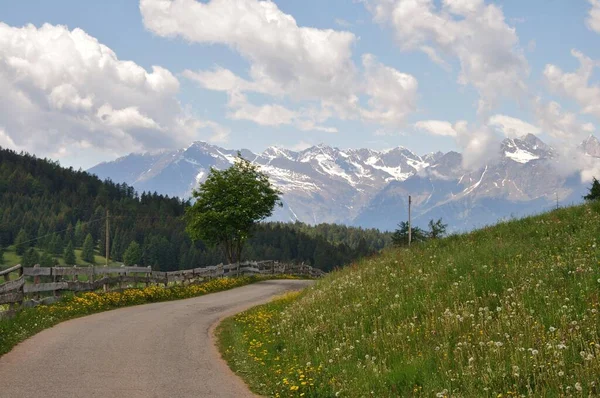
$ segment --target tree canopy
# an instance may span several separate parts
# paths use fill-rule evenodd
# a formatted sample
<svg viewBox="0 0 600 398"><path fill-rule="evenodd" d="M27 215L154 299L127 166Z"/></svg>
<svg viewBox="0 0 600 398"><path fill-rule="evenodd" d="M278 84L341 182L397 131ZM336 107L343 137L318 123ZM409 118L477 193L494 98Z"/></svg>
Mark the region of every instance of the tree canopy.
<svg viewBox="0 0 600 398"><path fill-rule="evenodd" d="M584 199L590 201L595 200L599 200L600 198L600 183L594 176L592 184L589 191L588 195L584 196Z"/></svg>
<svg viewBox="0 0 600 398"><path fill-rule="evenodd" d="M442 237L446 234L447 224L444 224L441 218L436 221L430 220L428 224L430 230L424 230L416 226L412 226L411 231L411 237L412 243L417 243L425 241L428 239L438 239ZM408 245L408 233L409 227L408 222L402 222L398 223L398 227L392 235L392 241L395 246L401 246Z"/></svg>
<svg viewBox="0 0 600 398"><path fill-rule="evenodd" d="M123 256L123 260L126 266L140 265L142 258L142 254L140 246L137 242L133 241L126 250Z"/></svg>
<svg viewBox="0 0 600 398"><path fill-rule="evenodd" d="M187 199L174 198L150 192L137 193L131 186L106 180L102 182L98 177L82 171L61 167L58 163L26 154L0 148L0 251L5 250L5 264L14 265L13 253L7 254L16 243L19 248L19 258L32 246L41 255L40 264L56 264L64 255L64 249L71 240L75 249L81 249L89 233L97 255L104 255L106 248L106 210L110 211L110 252L120 253L119 260L132 241L138 242L142 253L141 266L151 266L153 270L168 271L209 266L228 261L222 249L202 240L191 240L186 231L185 209L191 205ZM310 225L302 223L261 222L254 225L243 251L244 260L272 260L290 262L302 262L327 271L350 263L361 257L375 253L391 243L391 233L378 230L331 224ZM16 239L22 229L21 237Z"/></svg>
<svg viewBox="0 0 600 398"><path fill-rule="evenodd" d="M259 170L258 166L245 159L239 153L233 166L225 170L220 171L213 168L206 180L192 193L196 201L186 212L187 224L187 232L193 240L201 240L212 245L221 245L227 259L231 264L240 261L243 248L252 231L252 227L258 222L272 215L274 207L281 202L279 197L280 193L270 182L268 176Z"/></svg>

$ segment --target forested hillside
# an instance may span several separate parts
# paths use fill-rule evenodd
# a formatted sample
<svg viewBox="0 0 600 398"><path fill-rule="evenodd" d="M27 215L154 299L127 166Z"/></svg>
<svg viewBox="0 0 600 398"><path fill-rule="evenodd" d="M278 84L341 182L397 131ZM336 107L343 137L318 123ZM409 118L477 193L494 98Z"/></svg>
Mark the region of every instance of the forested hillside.
<svg viewBox="0 0 600 398"><path fill-rule="evenodd" d="M140 245L139 265L150 266L157 270L165 271L211 265L223 262L224 258L219 248L208 247L202 242L192 242L185 233L183 217L188 201L152 193L139 194L130 186L100 179L83 171L63 168L56 162L0 148L0 246L4 252L3 260L6 266L11 262L26 260L20 257L28 251L47 260L65 262L65 249L70 246L82 249L87 238L96 255L105 256L106 214L110 211L110 257L116 261L122 261L125 252L133 241ZM245 259L269 259L289 261L303 261L321 269L328 270L379 250L389 243L391 237L378 231L323 224L315 227L300 223L264 223L259 225L245 250ZM82 257L86 251L77 250L78 256ZM77 263L85 262L83 258L76 258ZM88 262L95 261L92 255Z"/></svg>

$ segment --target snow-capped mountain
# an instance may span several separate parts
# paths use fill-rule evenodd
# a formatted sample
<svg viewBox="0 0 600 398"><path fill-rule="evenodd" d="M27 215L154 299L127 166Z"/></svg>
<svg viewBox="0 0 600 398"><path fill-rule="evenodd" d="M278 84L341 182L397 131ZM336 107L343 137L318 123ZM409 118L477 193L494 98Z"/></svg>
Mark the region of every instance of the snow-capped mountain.
<svg viewBox="0 0 600 398"><path fill-rule="evenodd" d="M393 229L399 221L406 218L407 195L413 196L415 223L424 225L429 219L442 217L454 230L463 230L491 223L503 218L537 212L556 205L557 198L562 203L579 202L588 185L581 183L578 172L567 173L559 172L560 157L555 150L532 134L518 139L507 139L503 141L497 158L478 170L464 170L462 164L462 155L456 152L438 152L420 156L403 147L382 151L367 149L352 149L344 150L324 145L318 145L299 152L271 146L258 155L248 150L241 150L242 156L260 165L283 193L284 207L277 210L273 219L284 221L295 220L311 223L333 222L385 229ZM102 163L89 170L100 177L131 184L139 191L155 191L173 196L189 197L193 188L205 179L212 167L222 169L230 167L238 151L225 149L202 142L195 142L185 149L149 154L132 154L107 163ZM600 142L591 135L579 148L588 156L600 158Z"/></svg>

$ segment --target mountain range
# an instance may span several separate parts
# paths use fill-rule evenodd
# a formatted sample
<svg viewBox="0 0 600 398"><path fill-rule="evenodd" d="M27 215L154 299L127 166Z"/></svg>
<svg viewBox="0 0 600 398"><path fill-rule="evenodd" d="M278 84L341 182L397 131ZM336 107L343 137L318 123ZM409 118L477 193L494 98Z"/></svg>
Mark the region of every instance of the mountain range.
<svg viewBox="0 0 600 398"><path fill-rule="evenodd" d="M534 135L530 135L502 141L498 157L491 157L490 163L475 170L464 169L462 154L453 151L418 155L403 147L380 151L368 149L340 149L321 144L301 151L293 151L273 146L258 155L246 149L239 150L243 157L252 161L271 177L272 182L283 192L283 207L277 209L271 219L281 221L302 221L310 224L338 223L393 231L399 221L407 219L408 196L412 195L413 205L412 212L415 225L425 226L430 219L442 218L452 231L468 230L509 218L540 212L560 204L580 202L589 184L582 182L578 171L564 172L558 152ZM238 151L225 149L205 142L195 142L185 149L128 155L114 161L101 163L88 171L101 178L126 183L141 192L148 191L186 198L191 196L192 189L205 179L211 168L224 169L232 164ZM600 143L595 136L591 136L581 144L577 155L600 159Z"/></svg>

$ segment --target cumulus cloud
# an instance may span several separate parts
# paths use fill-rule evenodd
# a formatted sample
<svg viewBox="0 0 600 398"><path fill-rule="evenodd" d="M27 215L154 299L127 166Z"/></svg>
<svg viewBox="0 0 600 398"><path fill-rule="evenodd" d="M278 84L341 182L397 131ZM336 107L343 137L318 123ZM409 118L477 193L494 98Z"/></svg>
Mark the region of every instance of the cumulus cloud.
<svg viewBox="0 0 600 398"><path fill-rule="evenodd" d="M53 25L14 27L0 22L0 144L26 149L43 155L52 154L63 156L68 153L67 148L91 148L118 153L184 145L195 139L216 136L223 137L224 129L212 122L197 120L182 108L175 96L179 90L179 82L168 70L155 65L150 72L131 61L119 60L114 52L81 29L70 30L63 26Z"/></svg>
<svg viewBox="0 0 600 398"><path fill-rule="evenodd" d="M541 133L540 128L524 121L520 119L500 114L496 114L491 117L488 122L488 125L494 128L505 136L511 138L517 138L529 134L537 135Z"/></svg>
<svg viewBox="0 0 600 398"><path fill-rule="evenodd" d="M588 0L592 6L589 11L586 20L586 26L591 30L600 33L600 0Z"/></svg>
<svg viewBox="0 0 600 398"><path fill-rule="evenodd" d="M447 121L435 120L426 120L415 123L414 127L419 130L424 131L430 134L434 135L445 136L456 137L458 134L453 125L453 124Z"/></svg>
<svg viewBox="0 0 600 398"><path fill-rule="evenodd" d="M432 135L445 136L453 137L461 149L463 157L463 167L469 170L476 169L488 164L493 163L498 158L500 139L492 130L488 125L480 124L474 124L470 125L467 121L461 120L454 123L440 120L424 120L413 124L416 129Z"/></svg>
<svg viewBox="0 0 600 398"><path fill-rule="evenodd" d="M579 69L571 73L564 72L557 66L550 64L546 65L543 74L548 85L552 91L568 98L575 100L582 108L582 112L586 114L590 114L600 120L600 85L590 83L594 68L600 65L600 63L591 59L581 52L573 49L570 53L579 60L580 65Z"/></svg>
<svg viewBox="0 0 600 398"><path fill-rule="evenodd" d="M229 96L228 107L232 118L249 120L264 125L292 124L303 130L335 131L332 127L323 126L324 122L333 117L345 120L358 119L372 123L396 126L404 122L408 114L414 110L418 85L414 77L381 64L371 54L363 57L363 72L352 61L352 48L357 38L350 32L299 26L293 17L281 11L274 2L253 0L212 0L205 2L194 0L140 0L140 9L146 28L162 37L181 37L195 43L215 43L225 45L236 51L249 63L248 78L244 78L221 66L217 66L211 70L184 71L183 75L206 89L227 92ZM250 104L244 93L258 93L271 97L274 103L262 105ZM284 99L301 104L294 110L276 102ZM361 107L359 97L365 95L368 107Z"/></svg>
<svg viewBox="0 0 600 398"><path fill-rule="evenodd" d="M520 45L516 30L507 24L502 9L493 4L486 5L483 0L442 0L440 8L431 0L364 0L377 22L392 25L401 50L419 50L424 52L435 62L446 68L450 67L443 57L452 57L458 60L460 67L458 82L464 85L471 85L478 91L480 98L478 110L481 115L490 111L501 97L506 96L518 98L526 92L525 80L529 73L529 67Z"/></svg>
<svg viewBox="0 0 600 398"><path fill-rule="evenodd" d="M579 121L577 115L574 113L563 110L560 104L554 101L544 102L539 96L534 103L534 110L538 123L545 133L546 133L556 140L560 141L563 147L578 145L584 137L594 132L595 128L593 124Z"/></svg>
<svg viewBox="0 0 600 398"><path fill-rule="evenodd" d="M378 62L373 55L367 54L362 57L365 73L365 92L369 98L368 102L369 107L365 109L361 109L361 115L366 120L386 125L395 126L402 125L407 116L415 110L418 87L418 81L411 75L402 73L395 69L384 65Z"/></svg>

